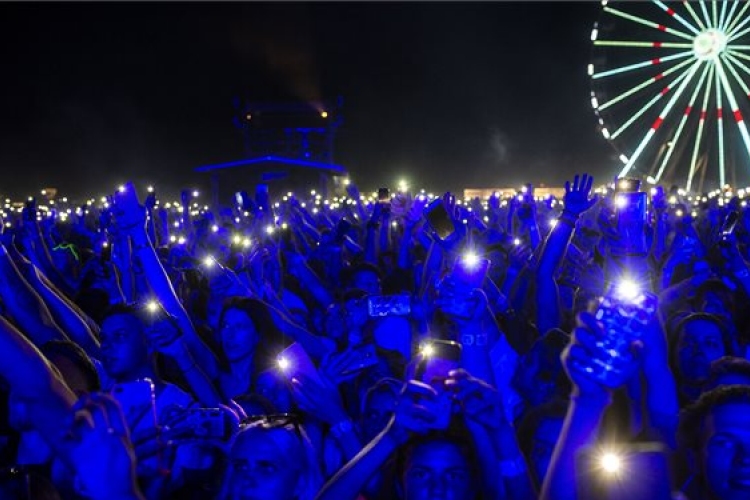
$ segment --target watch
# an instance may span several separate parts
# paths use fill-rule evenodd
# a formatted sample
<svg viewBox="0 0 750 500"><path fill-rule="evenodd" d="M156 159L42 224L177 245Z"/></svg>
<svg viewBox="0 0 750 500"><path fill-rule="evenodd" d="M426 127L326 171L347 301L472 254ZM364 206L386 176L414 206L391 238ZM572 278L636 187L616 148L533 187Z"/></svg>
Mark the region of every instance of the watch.
<svg viewBox="0 0 750 500"><path fill-rule="evenodd" d="M480 347L488 345L488 335L485 333L478 334L460 334L460 343L465 346L475 346Z"/></svg>

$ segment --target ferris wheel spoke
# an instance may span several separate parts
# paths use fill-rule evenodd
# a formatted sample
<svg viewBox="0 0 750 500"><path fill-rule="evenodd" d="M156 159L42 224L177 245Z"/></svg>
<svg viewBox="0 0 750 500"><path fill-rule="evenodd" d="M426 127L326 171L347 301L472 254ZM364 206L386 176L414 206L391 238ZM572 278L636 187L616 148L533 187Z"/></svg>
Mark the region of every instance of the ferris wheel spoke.
<svg viewBox="0 0 750 500"><path fill-rule="evenodd" d="M736 31L738 30L750 21L750 16L742 23L736 28L734 33L727 37L727 43L731 42L736 39L740 38L750 32L750 27L743 28L742 31Z"/></svg>
<svg viewBox="0 0 750 500"><path fill-rule="evenodd" d="M721 4L721 9L719 19L717 26L718 30L719 29L724 25L726 13L727 5L729 2L729 0L723 0Z"/></svg>
<svg viewBox="0 0 750 500"><path fill-rule="evenodd" d="M737 15L729 22L727 27L724 31L729 35L736 29L736 25L741 19L745 19L744 15L748 8L750 8L750 2L746 0L743 7Z"/></svg>
<svg viewBox="0 0 750 500"><path fill-rule="evenodd" d="M732 20L732 17L739 4L739 0L733 0L729 12L720 26L720 30L726 32Z"/></svg>
<svg viewBox="0 0 750 500"><path fill-rule="evenodd" d="M661 31L666 32L678 37L692 41L692 35L667 27L664 25L652 22L641 17L637 16L609 7L605 7L604 11L627 20L653 28Z"/></svg>
<svg viewBox="0 0 750 500"><path fill-rule="evenodd" d="M700 0L699 3L701 10L702 13L704 17L705 23L708 28L712 27L712 25L711 20L706 7L704 0Z"/></svg>
<svg viewBox="0 0 750 500"><path fill-rule="evenodd" d="M745 82L740 76L736 70L735 65L742 69L746 74L750 75L750 69L740 61L730 54L724 54L724 60L728 69L729 69L736 81L744 91L746 96L750 98L750 89Z"/></svg>
<svg viewBox="0 0 750 500"><path fill-rule="evenodd" d="M692 50L677 53L662 57L650 59L629 65L624 66L599 73L592 74L592 79L598 79L607 77L650 66L654 66L685 57L691 56L693 54Z"/></svg>
<svg viewBox="0 0 750 500"><path fill-rule="evenodd" d="M692 6L689 0L683 0L683 4L697 25L701 30L705 29L705 25L698 16Z"/></svg>
<svg viewBox="0 0 750 500"><path fill-rule="evenodd" d="M719 72L720 74L719 66L717 63L715 74L716 96L716 113L717 127L718 149L718 156L719 172L720 186L725 186L725 172L724 149L724 138L723 115L722 96Z"/></svg>
<svg viewBox="0 0 750 500"><path fill-rule="evenodd" d="M698 29L686 21L683 17L678 14L672 9L666 6L662 1L658 0L652 0L652 2L677 21L688 29L695 34L699 33Z"/></svg>
<svg viewBox="0 0 750 500"><path fill-rule="evenodd" d="M674 135L671 140L673 145L679 141L686 123L692 111L699 92L703 86L705 79L709 72L710 66L709 64L705 64L702 72L685 109L679 124ZM670 159L676 147L672 146L667 149L667 151L662 159L659 169L655 178L657 183L659 182Z"/></svg>
<svg viewBox="0 0 750 500"><path fill-rule="evenodd" d="M653 97L618 128L618 129L611 133L610 137L613 141L626 130L647 111L666 95L671 89L668 85L661 91ZM673 83L673 85L685 78L686 73L679 76Z"/></svg>
<svg viewBox="0 0 750 500"><path fill-rule="evenodd" d="M627 90L619 95L597 107L598 110L604 110L643 89L659 81L665 77L675 72L694 61L687 59L667 70L654 76Z"/></svg>
<svg viewBox="0 0 750 500"><path fill-rule="evenodd" d="M643 151L670 113L675 103L682 95L687 85L692 79L701 63L700 61L696 61L688 71L677 89L649 129L620 173L618 177L623 177L632 169L634 164L639 158Z"/></svg>
<svg viewBox="0 0 750 500"><path fill-rule="evenodd" d="M737 125L749 156L750 156L750 136L747 129L746 124L742 115L735 97L725 72L722 64L720 60L717 60L716 65L716 72L720 80L732 112L735 121ZM743 90L747 90L747 87L743 85Z"/></svg>
<svg viewBox="0 0 750 500"><path fill-rule="evenodd" d="M673 43L668 42L646 41L609 40L596 40L594 43L595 46L605 46L629 48L631 47L636 48L659 48L663 49L676 48L693 48L693 43L681 43L677 42Z"/></svg>
<svg viewBox="0 0 750 500"><path fill-rule="evenodd" d="M732 55L730 56L737 58L745 59L750 61L750 56L734 50L733 49L729 49L724 53L728 56Z"/></svg>
<svg viewBox="0 0 750 500"><path fill-rule="evenodd" d="M718 17L717 0L711 0L712 14L712 26L714 27L718 27Z"/></svg>
<svg viewBox="0 0 750 500"><path fill-rule="evenodd" d="M700 148L701 140L707 114L708 102L712 86L714 70L714 65L710 65L710 72L707 81L707 83L703 98L696 136L691 157L690 168L686 185L686 191L691 191L693 178L696 170Z"/></svg>

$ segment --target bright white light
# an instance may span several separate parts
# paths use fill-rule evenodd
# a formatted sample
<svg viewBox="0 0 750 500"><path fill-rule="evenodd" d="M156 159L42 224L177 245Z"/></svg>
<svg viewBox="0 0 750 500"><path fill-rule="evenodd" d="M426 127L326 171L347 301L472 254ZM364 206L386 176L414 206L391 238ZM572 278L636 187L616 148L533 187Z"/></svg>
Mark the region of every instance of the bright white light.
<svg viewBox="0 0 750 500"><path fill-rule="evenodd" d="M185 244L186 240L185 237L181 236L178 239L177 243L181 245Z"/></svg>
<svg viewBox="0 0 750 500"><path fill-rule="evenodd" d="M408 190L408 184L406 180L402 179L398 181L398 190L404 192Z"/></svg>
<svg viewBox="0 0 750 500"><path fill-rule="evenodd" d="M285 371L286 371L291 367L291 363L288 358L284 357L279 357L277 361L278 366L280 370Z"/></svg>
<svg viewBox="0 0 750 500"><path fill-rule="evenodd" d="M628 162L628 157L623 154L622 153L619 157L620 161L623 163L627 164Z"/></svg>
<svg viewBox="0 0 750 500"><path fill-rule="evenodd" d="M676 212L676 216L678 217L682 217L684 214L682 210L677 210Z"/></svg>
<svg viewBox="0 0 750 500"><path fill-rule="evenodd" d="M610 134L607 128L602 128L601 133L602 131L602 134L605 139L609 139L610 138Z"/></svg>
<svg viewBox="0 0 750 500"><path fill-rule="evenodd" d="M215 223L211 228L212 232L216 233L217 231L218 233L219 228Z"/></svg>
<svg viewBox="0 0 750 500"><path fill-rule="evenodd" d="M593 28L591 34L591 38L590 36L591 41L595 41L597 39L598 35L598 30L597 28Z"/></svg>
<svg viewBox="0 0 750 500"><path fill-rule="evenodd" d="M210 268L214 266L216 262L213 256L207 256L204 260L203 262L205 267Z"/></svg>
<svg viewBox="0 0 750 500"><path fill-rule="evenodd" d="M597 109L599 106L598 100L596 97L592 97L591 100L591 105L593 109Z"/></svg>
<svg viewBox="0 0 750 500"><path fill-rule="evenodd" d="M551 219L549 222L549 224L551 228L555 228L558 222L558 220L556 219Z"/></svg>
<svg viewBox="0 0 750 500"><path fill-rule="evenodd" d="M266 227L266 231L269 235L274 233L275 227L274 229L273 225L269 225Z"/></svg>
<svg viewBox="0 0 750 500"><path fill-rule="evenodd" d="M172 235L170 237L170 242L175 243L177 239L176 236Z"/></svg>
<svg viewBox="0 0 750 500"><path fill-rule="evenodd" d="M466 267L470 269L476 267L479 263L479 256L475 252L471 251L466 251L463 256L463 262Z"/></svg>
<svg viewBox="0 0 750 500"><path fill-rule="evenodd" d="M617 291L618 295L627 300L631 300L635 298L639 293L640 289L637 283L629 279L624 279L617 285Z"/></svg>
<svg viewBox="0 0 750 500"><path fill-rule="evenodd" d="M154 190L153 186L148 186L147 189L148 192L150 193L154 192Z"/></svg>
<svg viewBox="0 0 750 500"><path fill-rule="evenodd" d="M429 344L424 344L421 349L421 352L422 356L426 358L431 356L435 353L433 345L428 343Z"/></svg>
<svg viewBox="0 0 750 500"><path fill-rule="evenodd" d="M594 73L594 66L593 64L589 64L588 67L588 71L587 71L589 76L592 76Z"/></svg>
<svg viewBox="0 0 750 500"><path fill-rule="evenodd" d="M118 190L120 193L124 193L125 191L125 187L124 185L120 185L118 188Z"/></svg>
<svg viewBox="0 0 750 500"><path fill-rule="evenodd" d="M242 241L242 246L245 248L247 248L251 246L252 242L250 238L244 238Z"/></svg>
<svg viewBox="0 0 750 500"><path fill-rule="evenodd" d="M615 474L621 471L622 466L622 462L619 456L613 453L609 452L602 455L601 460L601 466L604 471L610 474Z"/></svg>
<svg viewBox="0 0 750 500"><path fill-rule="evenodd" d="M150 300L146 305L147 310L151 313L155 313L157 312L159 308L159 303L154 300Z"/></svg>
<svg viewBox="0 0 750 500"><path fill-rule="evenodd" d="M242 240L242 237L239 235L234 235L232 240L234 244L240 244Z"/></svg>
<svg viewBox="0 0 750 500"><path fill-rule="evenodd" d="M513 241L513 243L515 246L519 246L521 244L521 240L519 238L515 238Z"/></svg>
<svg viewBox="0 0 750 500"><path fill-rule="evenodd" d="M621 209L627 207L628 203L627 197L623 196L618 196L616 199L616 207Z"/></svg>

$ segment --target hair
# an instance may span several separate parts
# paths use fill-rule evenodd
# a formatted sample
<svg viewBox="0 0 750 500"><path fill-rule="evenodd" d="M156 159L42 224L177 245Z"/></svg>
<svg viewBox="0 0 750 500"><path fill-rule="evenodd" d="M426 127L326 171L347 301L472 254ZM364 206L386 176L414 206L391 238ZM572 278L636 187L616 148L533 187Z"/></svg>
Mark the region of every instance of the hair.
<svg viewBox="0 0 750 500"><path fill-rule="evenodd" d="M722 376L729 375L737 375L744 376L750 379L750 360L735 356L725 356L716 360L711 363L710 375L708 380L705 385L706 390L711 390L721 386L716 384Z"/></svg>
<svg viewBox="0 0 750 500"><path fill-rule="evenodd" d="M272 426L261 420L244 426L235 437L232 444L232 449L245 436L255 433L262 433L268 436L273 442L284 454L289 466L297 465L301 467L300 483L301 491L296 500L313 500L323 485L323 478L316 451L302 427L292 423L281 426ZM234 474L230 466L226 471L219 499L223 500L227 499L229 484Z"/></svg>
<svg viewBox="0 0 750 500"><path fill-rule="evenodd" d="M346 270L345 279L346 284L350 287L353 286L355 277L358 274L364 272L370 272L376 275L378 279L382 281L382 274L379 268L375 265L371 263L367 262L360 262Z"/></svg>
<svg viewBox="0 0 750 500"><path fill-rule="evenodd" d="M224 316L228 310L233 309L241 311L245 313L251 321L259 336L259 341L255 357L256 361L261 363L257 365L262 368L269 364L280 350L280 345L284 343L281 334L275 325L267 305L258 299L238 296L231 296L224 300L219 319L219 326L223 323Z"/></svg>
<svg viewBox="0 0 750 500"><path fill-rule="evenodd" d="M679 337L685 326L689 323L695 321L705 321L710 322L719 327L726 355L734 355L737 351L734 340L731 335L731 329L721 317L712 314L704 313L693 313L685 316L673 323L668 333L669 349L669 360L675 374L679 373L676 369L677 346L679 342Z"/></svg>
<svg viewBox="0 0 750 500"><path fill-rule="evenodd" d="M54 355L62 356L74 364L77 369L81 372L85 381L85 392L94 392L100 390L101 386L99 375L93 363L83 349L73 342L66 340L52 340L47 342L40 347L40 352L49 359Z"/></svg>
<svg viewBox="0 0 750 500"><path fill-rule="evenodd" d="M730 314L734 314L735 297L733 293L725 283L721 279L712 278L701 284L696 291L692 303L697 308L702 304L708 294L713 294L718 295L721 300L725 305Z"/></svg>
<svg viewBox="0 0 750 500"><path fill-rule="evenodd" d="M681 412L677 436L679 445L688 450L699 451L702 444L702 430L706 419L714 408L731 403L745 403L750 404L750 386L738 385L730 385L716 388L702 394L699 399L687 407Z"/></svg>

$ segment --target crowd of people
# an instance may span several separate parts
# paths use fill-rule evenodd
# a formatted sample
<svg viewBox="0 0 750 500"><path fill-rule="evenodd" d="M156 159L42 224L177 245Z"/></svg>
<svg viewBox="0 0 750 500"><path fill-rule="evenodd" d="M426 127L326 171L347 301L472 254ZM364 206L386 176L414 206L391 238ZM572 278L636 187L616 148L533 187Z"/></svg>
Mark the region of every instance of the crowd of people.
<svg viewBox="0 0 750 500"><path fill-rule="evenodd" d="M122 185L100 208L90 205L62 218L40 210L33 201L3 222L0 250L0 455L3 461L0 499L244 499L248 500L505 499L750 499L750 269L750 213L739 195L728 190L696 198L657 186L648 192L631 178L594 194L590 175L583 174L566 183L563 198L535 196L530 184L508 199L458 201L450 192L438 197L400 192L368 203L353 184L336 204L290 194L274 199L242 193L227 206L191 211L191 192L185 191L178 211L168 211L152 190L140 194L133 184Z"/></svg>

